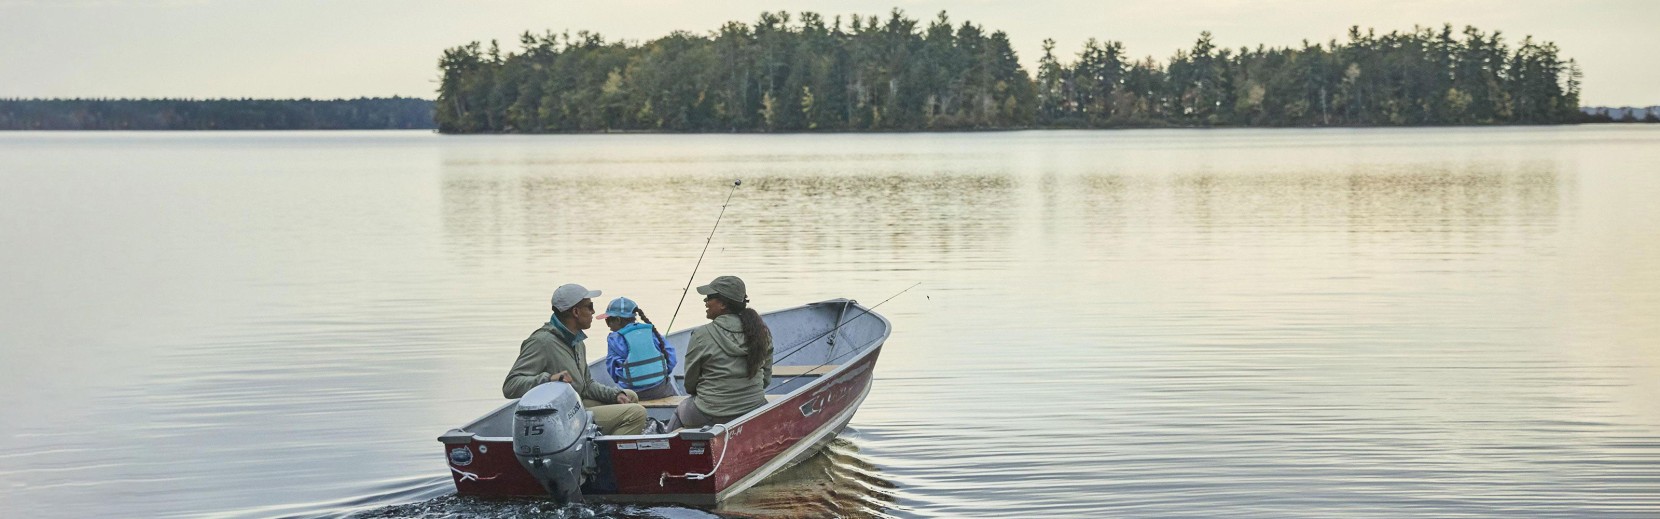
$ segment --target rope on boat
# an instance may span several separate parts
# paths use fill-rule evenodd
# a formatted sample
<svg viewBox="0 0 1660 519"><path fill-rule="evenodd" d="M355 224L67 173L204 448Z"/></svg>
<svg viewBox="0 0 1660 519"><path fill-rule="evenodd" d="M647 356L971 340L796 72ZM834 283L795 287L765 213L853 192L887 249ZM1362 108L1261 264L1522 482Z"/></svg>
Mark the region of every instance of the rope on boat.
<svg viewBox="0 0 1660 519"><path fill-rule="evenodd" d="M499 475L488 477L480 477L478 474L462 471L451 466L452 471L461 476L458 481L480 481L496 479Z"/></svg>
<svg viewBox="0 0 1660 519"><path fill-rule="evenodd" d="M701 474L695 473L687 473L679 475L672 475L665 472L660 475L659 486L664 488L667 478L681 478L695 481L706 479L716 473L724 460L724 456L729 446L729 437L730 429L723 427L722 436L722 445L721 454L709 472Z"/></svg>

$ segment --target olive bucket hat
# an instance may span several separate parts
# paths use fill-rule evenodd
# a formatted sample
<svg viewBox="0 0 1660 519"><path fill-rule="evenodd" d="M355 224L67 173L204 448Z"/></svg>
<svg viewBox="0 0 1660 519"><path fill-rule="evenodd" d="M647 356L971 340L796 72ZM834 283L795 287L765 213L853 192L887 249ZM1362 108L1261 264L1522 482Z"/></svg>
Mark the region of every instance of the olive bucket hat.
<svg viewBox="0 0 1660 519"><path fill-rule="evenodd" d="M700 295L719 295L725 298L736 302L747 303L748 301L744 282L736 276L719 276L707 285L701 286L696 289Z"/></svg>

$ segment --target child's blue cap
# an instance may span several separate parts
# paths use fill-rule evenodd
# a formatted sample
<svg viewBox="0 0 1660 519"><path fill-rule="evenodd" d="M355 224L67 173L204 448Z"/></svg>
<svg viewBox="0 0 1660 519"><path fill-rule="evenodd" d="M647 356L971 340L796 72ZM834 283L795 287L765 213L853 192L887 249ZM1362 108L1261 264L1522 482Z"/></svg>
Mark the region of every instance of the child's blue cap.
<svg viewBox="0 0 1660 519"><path fill-rule="evenodd" d="M598 319L603 320L613 317L628 319L633 319L637 305L635 302L625 297L618 297L608 304L604 313L595 317Z"/></svg>

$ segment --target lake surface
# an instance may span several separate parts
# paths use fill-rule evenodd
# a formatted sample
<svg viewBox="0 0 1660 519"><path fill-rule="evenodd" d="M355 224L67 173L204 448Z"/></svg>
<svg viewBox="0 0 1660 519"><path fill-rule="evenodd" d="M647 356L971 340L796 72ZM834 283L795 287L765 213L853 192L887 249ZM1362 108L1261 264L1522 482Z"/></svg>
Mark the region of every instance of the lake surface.
<svg viewBox="0 0 1660 519"><path fill-rule="evenodd" d="M0 133L0 474L0 515L11 517L505 516L546 512L539 503L456 499L437 436L501 404L499 386L523 338L546 320L551 289L570 281L636 300L661 324L668 320L735 177L742 179L696 278L739 274L762 311L844 296L873 305L918 282L919 286L876 309L894 322L870 395L840 440L822 455L711 511L757 517L836 514L859 517L1660 517L1660 503L1660 125L1453 129L1061 131L956 134L441 136L425 133ZM709 517L695 508L610 506L599 515ZM702 324L700 302L689 298L674 328Z"/></svg>

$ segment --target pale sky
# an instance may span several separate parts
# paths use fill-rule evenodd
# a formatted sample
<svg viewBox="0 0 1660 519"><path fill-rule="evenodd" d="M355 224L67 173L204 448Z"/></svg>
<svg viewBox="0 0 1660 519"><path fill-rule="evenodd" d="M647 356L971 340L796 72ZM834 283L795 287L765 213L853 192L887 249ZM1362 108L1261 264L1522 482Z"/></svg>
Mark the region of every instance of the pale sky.
<svg viewBox="0 0 1660 519"><path fill-rule="evenodd" d="M327 98L396 95L433 98L441 50L474 40L501 39L504 49L517 49L517 35L526 32L594 30L610 39L649 40L679 29L705 34L727 21L752 22L762 10L813 11L826 15L885 14L895 6L925 23L944 9L956 25L966 20L1008 34L1030 72L1045 38L1055 39L1058 53L1070 61L1086 38L1122 41L1131 56L1167 59L1178 48L1189 48L1201 30L1210 30L1218 46L1285 46L1344 37L1350 24L1384 32L1450 23L1504 31L1512 45L1526 35L1559 44L1563 58L1576 58L1585 72L1582 102L1587 105L1660 105L1660 62L1653 55L1660 46L1660 0L1094 0L837 1L547 0L0 0L0 97L188 97Z"/></svg>

